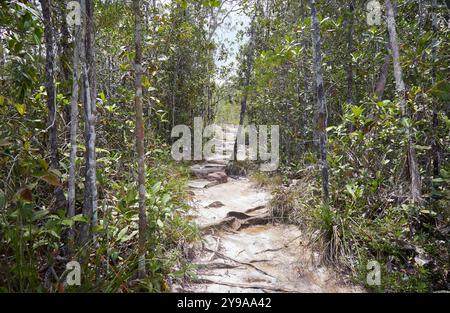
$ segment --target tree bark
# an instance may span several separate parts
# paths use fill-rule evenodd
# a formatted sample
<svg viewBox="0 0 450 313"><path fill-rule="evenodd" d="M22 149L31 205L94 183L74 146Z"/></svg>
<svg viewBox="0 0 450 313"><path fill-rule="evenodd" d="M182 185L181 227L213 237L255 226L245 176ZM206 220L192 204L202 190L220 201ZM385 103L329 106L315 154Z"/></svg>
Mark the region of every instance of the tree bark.
<svg viewBox="0 0 450 313"><path fill-rule="evenodd" d="M55 61L54 42L54 29L52 21L52 5L51 0L40 0L44 22L44 31L46 54L46 65L45 63L46 78L45 87L47 95L48 121L49 140L50 162L50 167L53 169L59 169L58 142L57 133L57 123L56 92L54 78L54 65ZM51 209L55 211L64 207L66 203L66 200L62 188L58 186L54 190L56 200L55 207Z"/></svg>
<svg viewBox="0 0 450 313"><path fill-rule="evenodd" d="M389 53L387 53L384 58L384 62L380 70L380 73L377 82L375 86L375 93L377 97L378 101L382 101L384 93L387 80L387 78L391 57Z"/></svg>
<svg viewBox="0 0 450 313"><path fill-rule="evenodd" d="M312 31L314 51L314 70L316 85L316 98L317 102L316 106L317 114L317 136L319 140L319 151L322 180L323 198L325 204L329 203L329 178L327 156L327 136L326 132L327 122L327 111L322 71L321 64L322 66L320 27L316 9L316 0L311 0L311 15Z"/></svg>
<svg viewBox="0 0 450 313"><path fill-rule="evenodd" d="M75 216L76 186L76 168L77 146L78 111L79 85L78 87L79 73L79 53L80 31L80 26L75 26L73 57L73 68L72 91L70 107L70 159L68 183L68 209L67 216L70 218ZM74 237L73 230L71 230L69 236L69 248L71 252L73 249Z"/></svg>
<svg viewBox="0 0 450 313"><path fill-rule="evenodd" d="M60 38L58 42L58 49L60 56L60 60L59 64L61 73L62 84L61 84L64 94L67 95L71 92L70 87L71 71L70 67L71 51L69 42L70 34L67 23L66 18L67 17L66 10L66 3L61 1L58 5L58 13L60 16L59 20ZM64 106L64 115L66 130L66 142L70 142L70 129L71 107L70 103Z"/></svg>
<svg viewBox="0 0 450 313"><path fill-rule="evenodd" d="M300 68L302 68L303 76L303 98L300 97L300 82L298 82L298 100L300 103L303 99L303 110L299 119L301 124L300 127L302 138L306 143L307 125L307 109L309 102L308 98L309 82L308 71L309 73L306 56L306 52L308 48L308 43L304 28L302 28L301 37L303 52L301 58L298 63L298 75L300 80ZM305 6L304 4L305 0L300 0L299 13L302 24L303 25L305 21ZM306 149L307 146L305 142L304 148ZM298 31L297 33L298 37Z"/></svg>
<svg viewBox="0 0 450 313"><path fill-rule="evenodd" d="M248 50L246 56L246 61L244 78L243 87L244 88L243 93L241 100L240 106L239 125L236 138L235 140L234 147L233 159L237 161L237 140L240 134L243 130L243 128L247 106L248 92L248 88L250 84L251 74L253 67L254 52L255 36L255 22L257 14L257 10L258 2L255 6L255 12L250 25L250 36Z"/></svg>
<svg viewBox="0 0 450 313"><path fill-rule="evenodd" d="M144 134L143 112L142 101L142 75L143 71L142 64L142 50L141 45L142 27L140 7L140 0L133 0L133 7L135 18L135 101L136 123L136 141L138 161L138 182L137 182L139 194L139 254L138 275L141 280L146 276L145 256L146 257L147 228L146 205L145 172Z"/></svg>
<svg viewBox="0 0 450 313"><path fill-rule="evenodd" d="M93 34L90 34L91 29L88 23L93 23L93 21L89 22L88 20L93 18L92 6L93 6L92 0L81 0L81 9L83 16L82 46L81 51L83 89L83 93L85 120L85 143L86 147L85 164L85 183L84 198L83 215L88 219L87 223L83 225L81 235L81 242L84 244L91 236L91 229L97 224L97 197L96 174L95 141L96 143L95 118L95 110L96 98L92 96L91 78L95 76L95 67L91 68L91 63L90 59L93 57L92 46Z"/></svg>
<svg viewBox="0 0 450 313"><path fill-rule="evenodd" d="M439 147L437 141L437 131L439 119L438 121L438 115L436 106L436 102L437 101L433 100L432 129L433 136L432 143L432 152L433 174L435 177L439 176L440 171L439 160ZM432 28L433 36L431 52L432 52L432 69L431 73L432 83L433 87L436 82L436 68L435 64L436 60L436 46L437 38L436 40L437 32L437 21L436 12L437 2L436 0L432 0Z"/></svg>
<svg viewBox="0 0 450 313"><path fill-rule="evenodd" d="M399 98L402 116L409 119L409 114L407 106L407 96L399 58L399 48L396 29L394 10L390 0L385 1L386 8L388 32L389 32L391 46L393 59L394 74L397 94L398 94ZM411 134L411 130L409 126L406 126L408 156L408 160L410 179L410 188L412 201L415 203L420 203L422 199L421 194L421 180L415 151Z"/></svg>

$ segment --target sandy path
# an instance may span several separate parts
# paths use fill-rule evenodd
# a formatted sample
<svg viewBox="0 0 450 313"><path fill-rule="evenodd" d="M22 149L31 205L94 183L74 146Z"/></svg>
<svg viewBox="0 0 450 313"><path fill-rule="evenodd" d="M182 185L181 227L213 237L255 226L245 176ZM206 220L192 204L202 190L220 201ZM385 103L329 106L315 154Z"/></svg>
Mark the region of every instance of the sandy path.
<svg viewBox="0 0 450 313"><path fill-rule="evenodd" d="M197 279L178 289L189 292L357 292L363 290L347 283L331 269L317 264L317 258L307 246L299 228L293 225L277 224L272 223L267 207L270 195L267 191L254 188L249 180L244 178L238 179L228 178L228 182L208 187L210 182L204 179L193 180L189 184L193 193L192 216L202 231L202 240L195 244L193 262L197 267ZM216 160L210 160L204 165L208 166ZM226 146L233 145L227 141Z"/></svg>

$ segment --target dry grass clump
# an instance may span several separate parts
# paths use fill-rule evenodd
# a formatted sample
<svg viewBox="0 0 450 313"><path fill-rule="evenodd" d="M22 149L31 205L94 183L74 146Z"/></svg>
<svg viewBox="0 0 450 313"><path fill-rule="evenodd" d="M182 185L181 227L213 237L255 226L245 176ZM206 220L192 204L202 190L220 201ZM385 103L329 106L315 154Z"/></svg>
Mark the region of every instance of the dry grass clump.
<svg viewBox="0 0 450 313"><path fill-rule="evenodd" d="M272 198L269 205L272 218L275 220L291 223L299 226L305 228L310 225L313 214L312 210L316 205L316 203L311 203L317 200L315 196L318 191L316 187L315 179L313 171L308 171L299 179L295 179L290 182L289 186L280 185L272 190Z"/></svg>
<svg viewBox="0 0 450 313"><path fill-rule="evenodd" d="M277 173L276 174L272 174L267 172L258 171L254 171L250 173L249 177L252 182L256 188L267 188L271 190L277 188L283 183L283 179L281 175Z"/></svg>

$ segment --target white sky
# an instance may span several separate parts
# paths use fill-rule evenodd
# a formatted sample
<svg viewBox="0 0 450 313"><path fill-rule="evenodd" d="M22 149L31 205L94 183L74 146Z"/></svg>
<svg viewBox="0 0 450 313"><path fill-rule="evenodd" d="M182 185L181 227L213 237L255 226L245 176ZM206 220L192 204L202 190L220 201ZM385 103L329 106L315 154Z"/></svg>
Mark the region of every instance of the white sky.
<svg viewBox="0 0 450 313"><path fill-rule="evenodd" d="M222 67L227 66L234 62L234 67L233 73L236 69L236 57L240 46L245 42L242 42L248 39L246 38L239 40L238 33L246 29L250 21L249 17L241 10L235 12L231 12L224 21L224 23L220 25L216 31L214 38L219 45L223 43L228 51L228 58L225 60L218 60L218 53L216 53L216 64L218 68ZM224 8L228 10L231 9L232 5L231 3L225 3ZM216 80L220 85L223 81L217 77Z"/></svg>

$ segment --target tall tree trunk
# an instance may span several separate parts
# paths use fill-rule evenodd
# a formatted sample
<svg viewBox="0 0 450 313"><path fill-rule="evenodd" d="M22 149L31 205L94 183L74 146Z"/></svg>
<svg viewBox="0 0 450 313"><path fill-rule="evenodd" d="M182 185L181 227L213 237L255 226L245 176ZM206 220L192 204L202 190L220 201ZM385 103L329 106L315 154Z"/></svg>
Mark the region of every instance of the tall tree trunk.
<svg viewBox="0 0 450 313"><path fill-rule="evenodd" d="M77 146L78 111L79 85L78 87L79 71L79 59L80 27L75 25L74 45L73 54L73 67L72 90L70 109L70 144L71 148L70 153L70 159L68 183L68 209L67 216L70 218L75 216L76 188L76 168ZM73 230L71 230L69 236L69 248L71 252L73 251L74 237Z"/></svg>
<svg viewBox="0 0 450 313"><path fill-rule="evenodd" d="M140 0L133 0L133 7L135 18L135 102L136 124L136 141L138 161L138 176L139 206L139 256L138 275L142 280L146 275L145 257L146 253L146 237L147 228L146 205L145 172L144 141L143 106L142 108L142 75L143 71L142 62L142 51L141 44L142 28L140 6Z"/></svg>
<svg viewBox="0 0 450 313"><path fill-rule="evenodd" d="M399 48L396 29L394 10L390 0L385 0L387 19L387 24L389 33L393 59L394 74L396 86L396 90L399 97L400 104L403 117L409 118L409 114L407 106L407 96L399 58ZM406 126L407 139L408 143L408 160L410 179L410 188L412 200L415 203L421 203L421 182L416 155L411 134L411 130L409 126Z"/></svg>
<svg viewBox="0 0 450 313"><path fill-rule="evenodd" d="M89 69L90 92L92 107L92 111L95 117L96 113L97 89L96 61L95 36L94 4L94 0L86 0L86 27L87 31L86 40L86 58L88 63Z"/></svg>
<svg viewBox="0 0 450 313"><path fill-rule="evenodd" d="M298 63L298 75L300 80L300 68L302 68L303 76L303 98L300 97L300 86L298 86L298 100L300 103L303 99L303 109L301 115L299 119L301 124L300 127L302 138L302 140L306 142L304 146L306 150L307 118L307 109L309 102L308 97L308 93L309 79L308 74L309 70L307 64L306 56L306 52L308 48L308 43L304 28L302 27L301 37L303 52L301 58ZM305 0L301 0L299 8L300 12L299 13L302 24L303 25L305 21L306 14L305 13L305 6L304 4ZM296 36L298 36L298 32L296 32ZM297 83L300 85L300 82Z"/></svg>
<svg viewBox="0 0 450 313"><path fill-rule="evenodd" d="M70 64L71 54L69 41L70 35L66 19L66 3L62 1L58 5L58 13L60 16L59 20L60 34L60 39L58 42L58 49L60 57L60 62L59 63L61 74L61 78L63 81L61 85L65 95L71 94L70 85L71 73ZM70 126L71 108L71 104L67 104L64 108L64 117L66 125L67 130L66 135L66 142L70 142Z"/></svg>
<svg viewBox="0 0 450 313"><path fill-rule="evenodd" d="M437 135L438 121L439 123L436 105L436 101L433 99L432 130L433 135L432 144L432 152L433 174L435 177L439 176L440 169L439 168L439 147L437 141ZM432 70L431 74L432 82L433 87L436 82L436 68L435 64L436 60L437 24L436 10L437 4L437 0L432 0L432 29L433 33L432 48Z"/></svg>
<svg viewBox="0 0 450 313"><path fill-rule="evenodd" d="M51 169L59 169L58 143L57 132L57 123L56 92L54 78L54 65L55 61L54 42L54 29L52 21L52 5L51 0L40 0L42 8L44 23L44 31L46 54L46 62L45 66L46 76L46 80L45 87L47 95L48 121L49 140L50 162ZM55 188L54 192L56 199L55 207L51 210L57 210L62 208L66 205L66 200L62 188L58 186Z"/></svg>
<svg viewBox="0 0 450 313"><path fill-rule="evenodd" d="M83 88L83 93L85 120L85 142L86 147L85 164L85 183L84 198L83 215L88 219L87 223L83 225L81 235L81 242L84 243L90 238L91 228L96 225L97 217L97 200L96 171L95 144L96 140L95 121L96 109L95 111L96 100L95 96L93 97L91 82L91 78L95 76L95 67L91 67L93 63L93 51L90 50L93 48L93 34L90 34L93 21L93 16L92 11L93 5L92 0L81 0L81 9L83 16L82 46L81 51Z"/></svg>
<svg viewBox="0 0 450 313"><path fill-rule="evenodd" d="M172 129L175 125L176 113L177 93L178 87L177 89L179 66L178 48L176 46L175 57L175 65L173 75L172 84L172 88L171 109L171 115Z"/></svg>
<svg viewBox="0 0 450 313"><path fill-rule="evenodd" d="M147 32L154 31L155 29L155 24L150 22L157 14L157 9L156 2L157 1L153 0L151 2L151 10L149 18L148 16L149 22L146 27L147 28ZM154 104L154 100L150 100L148 101L147 112L147 128L150 132L152 128L152 112ZM152 49L150 53L150 63L153 63L156 58L157 51L154 51L157 49ZM150 25L152 26L150 29Z"/></svg>
<svg viewBox="0 0 450 313"><path fill-rule="evenodd" d="M244 88L243 93L241 100L240 106L239 125L236 138L235 140L234 147L233 159L237 161L237 140L240 134L243 130L243 128L247 106L248 92L248 88L250 84L251 74L253 66L254 52L255 38L255 22L257 14L258 4L255 4L255 12L250 25L250 32L249 45L247 49L245 71L244 75L243 88Z"/></svg>
<svg viewBox="0 0 450 313"><path fill-rule="evenodd" d="M316 8L316 0L311 0L311 15L312 31L314 51L314 71L316 84L317 116L317 136L319 140L319 153L322 178L323 200L326 205L329 201L329 178L327 156L327 136L326 132L327 124L327 111L323 80L321 64L322 64L321 47L320 28Z"/></svg>
<svg viewBox="0 0 450 313"><path fill-rule="evenodd" d="M384 58L384 61L382 67L381 67L379 76L377 82L375 86L375 93L377 97L378 101L380 101L383 99L383 95L384 93L387 80L387 78L391 57L389 53L387 53Z"/></svg>

